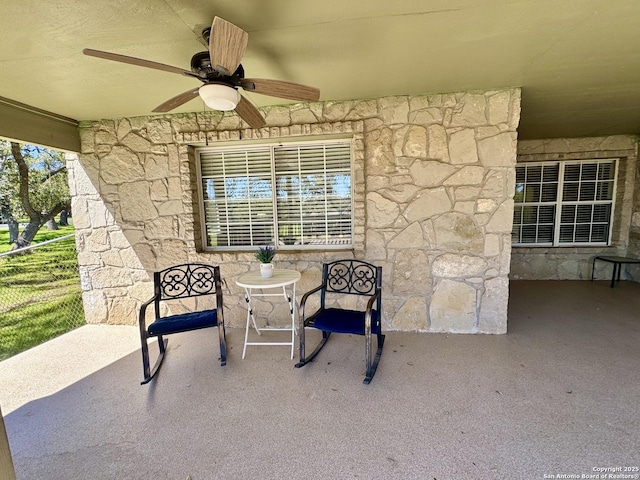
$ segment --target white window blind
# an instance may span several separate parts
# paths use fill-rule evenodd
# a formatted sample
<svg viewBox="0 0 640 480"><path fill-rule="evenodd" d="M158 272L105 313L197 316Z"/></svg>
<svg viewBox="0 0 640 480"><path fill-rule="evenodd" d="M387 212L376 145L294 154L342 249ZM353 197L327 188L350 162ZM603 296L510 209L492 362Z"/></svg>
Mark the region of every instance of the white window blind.
<svg viewBox="0 0 640 480"><path fill-rule="evenodd" d="M585 245L609 245L614 202L617 159L606 160L592 160L522 164L516 166L516 184L512 241L513 245L556 246Z"/></svg>
<svg viewBox="0 0 640 480"><path fill-rule="evenodd" d="M334 141L278 144L246 147L219 147L198 149L197 156L201 181L201 196L207 249L243 249L271 243L285 249L352 246L353 218L351 175L351 145L349 140Z"/></svg>

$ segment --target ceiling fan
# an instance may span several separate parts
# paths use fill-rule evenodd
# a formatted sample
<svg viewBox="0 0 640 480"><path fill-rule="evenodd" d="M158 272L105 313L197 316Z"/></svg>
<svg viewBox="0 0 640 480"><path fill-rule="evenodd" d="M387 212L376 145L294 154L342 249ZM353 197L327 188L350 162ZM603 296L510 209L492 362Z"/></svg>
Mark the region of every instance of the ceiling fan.
<svg viewBox="0 0 640 480"><path fill-rule="evenodd" d="M195 98L200 96L206 105L215 110L233 110L248 124L253 128L262 128L266 123L262 115L252 103L239 93L238 88L251 92L287 99L309 102L318 101L320 92L317 88L286 81L244 77L244 69L240 62L245 52L248 41L248 33L237 26L219 17L215 17L211 27L203 30L202 35L210 50L197 53L191 58L191 71L156 62L128 56L85 48L82 53L90 56L169 72L196 78L204 84L199 87L188 90L164 102L152 111L159 113L168 112Z"/></svg>

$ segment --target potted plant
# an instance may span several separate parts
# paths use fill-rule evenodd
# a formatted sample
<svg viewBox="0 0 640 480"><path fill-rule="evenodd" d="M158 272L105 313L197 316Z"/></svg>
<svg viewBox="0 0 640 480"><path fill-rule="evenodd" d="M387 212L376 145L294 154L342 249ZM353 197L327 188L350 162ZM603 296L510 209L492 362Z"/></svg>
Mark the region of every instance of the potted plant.
<svg viewBox="0 0 640 480"><path fill-rule="evenodd" d="M256 259L260 262L260 270L262 278L270 278L273 274L274 267L272 262L276 252L275 248L271 246L267 245L259 248L255 255Z"/></svg>

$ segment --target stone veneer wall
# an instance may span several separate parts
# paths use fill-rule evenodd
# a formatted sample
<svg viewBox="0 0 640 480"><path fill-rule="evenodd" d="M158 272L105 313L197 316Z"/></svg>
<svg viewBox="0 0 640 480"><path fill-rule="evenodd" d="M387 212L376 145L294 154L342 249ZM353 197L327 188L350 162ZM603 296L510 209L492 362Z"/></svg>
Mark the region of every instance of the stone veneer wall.
<svg viewBox="0 0 640 480"><path fill-rule="evenodd" d="M563 139L531 140L518 142L518 162L619 158L616 196L614 210L612 245L608 247L559 247L551 248L529 247L513 247L511 259L511 278L531 280L562 280L591 279L592 258L597 254L620 255L633 255L634 251L630 246L630 232L635 232L633 238L640 239L640 198L638 193L634 194L638 163L638 138L634 136L610 136L602 137ZM596 266L596 278L603 279L611 277L611 265L598 262ZM640 243L636 239L635 255L640 256ZM636 268L630 267L629 272Z"/></svg>
<svg viewBox="0 0 640 480"><path fill-rule="evenodd" d="M242 292L234 283L237 276L256 267L252 253L206 253L201 251L195 173L191 147L223 141L347 135L354 138L354 165L356 245L353 251L278 253L278 266L298 269L303 274L297 290L303 292L319 283L322 261L354 256L383 266L383 320L385 329L441 332L506 333L508 286L516 149L516 133L520 112L520 90L509 90L304 104L262 108L268 126L259 130L248 129L235 114L211 112L83 122L80 127L82 150L78 160L69 165L85 314L89 322L135 324L140 303L152 294L151 272L178 263L197 260L220 265L229 289L225 291L225 318L230 326L244 326L246 312ZM260 313L287 318L282 306L265 302Z"/></svg>
<svg viewBox="0 0 640 480"><path fill-rule="evenodd" d="M635 188L633 198L631 224L629 232L629 238L627 252L627 256L636 258L640 258L640 188ZM640 267L631 265L627 265L625 269L628 279L636 282L640 282ZM636 186L640 181L640 162L638 162L640 145L640 138L635 137L635 153L636 165L635 172Z"/></svg>

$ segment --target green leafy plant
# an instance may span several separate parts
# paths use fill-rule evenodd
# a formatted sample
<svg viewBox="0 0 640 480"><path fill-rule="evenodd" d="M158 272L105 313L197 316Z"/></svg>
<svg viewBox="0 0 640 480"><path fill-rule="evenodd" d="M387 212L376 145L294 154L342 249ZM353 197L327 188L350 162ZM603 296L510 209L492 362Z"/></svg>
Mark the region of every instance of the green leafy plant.
<svg viewBox="0 0 640 480"><path fill-rule="evenodd" d="M255 254L256 259L261 263L271 263L276 253L276 251L274 247L267 245L268 246L260 247Z"/></svg>

